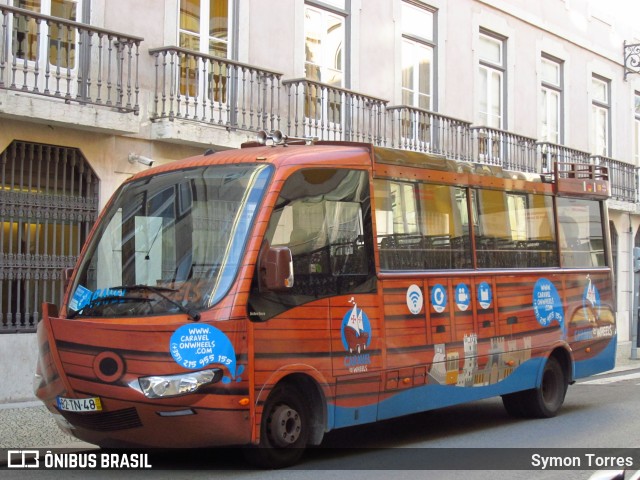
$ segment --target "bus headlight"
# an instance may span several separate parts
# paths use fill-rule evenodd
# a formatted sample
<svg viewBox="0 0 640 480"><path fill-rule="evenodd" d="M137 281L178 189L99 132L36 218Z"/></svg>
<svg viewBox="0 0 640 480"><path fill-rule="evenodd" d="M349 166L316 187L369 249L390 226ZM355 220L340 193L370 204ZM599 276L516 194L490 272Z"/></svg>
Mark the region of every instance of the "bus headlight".
<svg viewBox="0 0 640 480"><path fill-rule="evenodd" d="M174 375L168 375L144 377L139 378L139 384L142 391L147 398L161 398L177 396L192 393L199 389L201 386L217 382L222 378L222 370L218 369L205 370Z"/></svg>

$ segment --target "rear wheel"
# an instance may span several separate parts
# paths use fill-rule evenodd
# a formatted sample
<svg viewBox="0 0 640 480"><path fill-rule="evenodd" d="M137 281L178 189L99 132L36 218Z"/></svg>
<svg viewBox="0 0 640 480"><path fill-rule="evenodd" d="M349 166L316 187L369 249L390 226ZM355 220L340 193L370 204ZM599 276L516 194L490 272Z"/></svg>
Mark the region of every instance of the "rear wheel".
<svg viewBox="0 0 640 480"><path fill-rule="evenodd" d="M503 395L502 398L503 405L508 414L514 417L519 418L526 416L526 414L523 403L522 398L521 392L516 392L511 394Z"/></svg>
<svg viewBox="0 0 640 480"><path fill-rule="evenodd" d="M309 439L310 427L309 411L306 405L301 399L301 393L297 388L287 385L277 385L265 403L262 417L260 441L259 445L245 450L245 455L251 463L264 468L282 468L292 465L298 461L302 455Z"/></svg>
<svg viewBox="0 0 640 480"><path fill-rule="evenodd" d="M523 416L538 418L548 418L556 416L563 404L568 386L567 376L562 366L556 358L552 356L547 360L544 368L542 380L540 386L536 388L518 393L513 395L519 395L519 401Z"/></svg>

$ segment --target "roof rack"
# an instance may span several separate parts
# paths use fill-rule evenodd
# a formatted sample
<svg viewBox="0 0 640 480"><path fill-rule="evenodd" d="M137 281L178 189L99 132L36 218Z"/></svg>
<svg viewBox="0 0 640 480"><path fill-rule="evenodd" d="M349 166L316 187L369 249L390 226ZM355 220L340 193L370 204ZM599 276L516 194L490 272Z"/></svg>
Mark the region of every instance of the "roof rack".
<svg viewBox="0 0 640 480"><path fill-rule="evenodd" d="M608 169L606 166L591 164L560 162L556 162L554 166L554 176L555 192L599 198L606 198L610 197L609 179Z"/></svg>
<svg viewBox="0 0 640 480"><path fill-rule="evenodd" d="M264 130L260 130L255 141L247 142L243 143L240 147L245 148L269 145L274 146L281 145L285 146L290 145L310 145L316 143L319 139L316 137L290 137L284 134L279 130L275 130L268 132Z"/></svg>

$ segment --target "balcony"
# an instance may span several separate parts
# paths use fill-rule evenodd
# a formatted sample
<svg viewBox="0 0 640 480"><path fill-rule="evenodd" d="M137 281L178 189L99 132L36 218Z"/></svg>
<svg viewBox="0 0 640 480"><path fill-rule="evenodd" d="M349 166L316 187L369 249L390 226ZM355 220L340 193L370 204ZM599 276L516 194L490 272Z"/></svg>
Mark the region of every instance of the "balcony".
<svg viewBox="0 0 640 480"><path fill-rule="evenodd" d="M155 123L155 139L166 140L181 140L199 144L197 136L184 139L185 132L171 127L173 122L186 121L220 127L228 131L236 130L255 131L280 129L280 85L282 74L250 65L173 46L149 49L149 54L154 58L155 78L152 107L150 113L151 120ZM210 137L205 143L212 143Z"/></svg>
<svg viewBox="0 0 640 480"><path fill-rule="evenodd" d="M623 202L627 202L638 203L640 200L638 188L638 180L639 168L633 165L606 157L602 156L591 156L591 163L608 167L609 178L611 189L611 199Z"/></svg>
<svg viewBox="0 0 640 480"><path fill-rule="evenodd" d="M441 155L458 160L498 166L508 170L543 174L551 172L555 162L593 163L609 167L613 200L637 204L640 200L639 169L635 165L534 139L511 132L487 127L406 105L388 106L387 100L351 90L306 79L283 79L283 73L173 46L149 49L153 86L150 101L151 139L202 146L216 144L232 148L258 131L280 129L287 136L373 143L377 145ZM125 134L140 133L139 50L142 38L0 4L0 116L71 126L75 128Z"/></svg>
<svg viewBox="0 0 640 480"><path fill-rule="evenodd" d="M470 150L470 123L441 115L430 111L404 105L387 107L386 111L391 127L391 137L387 140L392 148L396 148L434 154L443 155L453 159L466 161L470 160L469 154Z"/></svg>
<svg viewBox="0 0 640 480"><path fill-rule="evenodd" d="M52 123L69 124L96 130L111 130L124 133L138 132L137 119L124 120L124 114L139 114L138 51L142 38L111 31L6 5L0 5L0 92L3 96L1 113L18 117L40 118ZM90 112L69 108L70 103L93 107ZM36 98L47 101L36 102Z"/></svg>
<svg viewBox="0 0 640 480"><path fill-rule="evenodd" d="M283 126L289 135L295 137L313 137L325 140L336 140L372 143L378 145L384 144L384 123L386 100L381 99L331 85L304 79L295 79L282 81L287 101L287 109Z"/></svg>
<svg viewBox="0 0 640 480"><path fill-rule="evenodd" d="M537 156L536 145L536 140L503 130L481 126L481 127L470 127L471 143L471 149L470 157L472 161L490 165L496 165L508 170L532 173L541 173L541 166Z"/></svg>

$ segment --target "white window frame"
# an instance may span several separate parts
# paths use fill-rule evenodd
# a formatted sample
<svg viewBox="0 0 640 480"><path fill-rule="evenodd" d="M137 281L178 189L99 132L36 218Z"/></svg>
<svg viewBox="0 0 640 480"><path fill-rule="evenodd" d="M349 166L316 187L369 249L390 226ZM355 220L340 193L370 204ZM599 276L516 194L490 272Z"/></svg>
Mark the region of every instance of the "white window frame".
<svg viewBox="0 0 640 480"><path fill-rule="evenodd" d="M320 80L307 76L310 81L317 81L341 88L345 87L346 45L346 16L332 9L322 7L314 3L305 3L305 10L304 41L306 46L306 41L308 37L308 25L306 21L306 16L308 11L320 15L322 27L320 38L320 60L314 62L310 61L305 57L304 65L306 72L308 66L317 69L320 73ZM343 37L342 35L340 50L340 65L336 65L335 56L332 52L334 49L329 47L330 42L327 40L326 27L329 23L331 18L337 20L342 26ZM329 81L331 77L338 72L340 79L339 84Z"/></svg>
<svg viewBox="0 0 640 480"><path fill-rule="evenodd" d="M611 84L610 80L594 74L592 77L592 110L591 108L592 120L591 152L596 155L607 157L611 156ZM604 87L605 98L598 98L597 93L600 87Z"/></svg>
<svg viewBox="0 0 640 480"><path fill-rule="evenodd" d="M15 81L17 85L21 85L25 82L28 87L44 90L45 84L45 71L52 71L48 89L55 89L53 77L58 70L60 75L70 75L72 80L69 84L71 94L75 94L77 89L77 82L75 81L79 67L80 60L79 35L75 31L74 52L74 63L72 67L49 62L49 26L44 22L40 22L39 30L40 34L37 47L36 60L27 58L27 68L28 76L26 80L22 77L25 58L16 56L15 59L19 66L16 72L17 77ZM52 0L40 0L40 11L33 10L33 13L52 16ZM68 2L76 4L76 13L75 18L66 20L80 22L82 18L83 0L67 0ZM13 43L15 40L14 17L11 24L8 26ZM35 85L34 75L32 74L37 69L41 72L38 76L38 85ZM17 45L11 45L11 56L16 54ZM15 1L15 6L19 6L19 2Z"/></svg>
<svg viewBox="0 0 640 480"><path fill-rule="evenodd" d="M219 69L212 68L211 62L193 61L194 57L189 57L191 61L177 70L178 77L176 81L180 89L180 94L201 104L211 103L217 109L229 102L233 85L228 82L226 76L226 67ZM211 6L216 0L200 0L199 23L197 32L181 29L181 1L177 0L176 5L176 29L177 45L181 46L181 34L198 38L198 49L193 51L205 55L212 55L209 48L211 42L226 43L221 38L209 36L209 23ZM226 0L228 16L227 23L226 58L230 60L233 55L233 41L235 33L235 0ZM230 112L223 107L225 117L223 120L228 121ZM202 78L207 78L207 86L203 90L202 83ZM215 76L219 77L217 81L211 79ZM183 74L182 68L186 69Z"/></svg>
<svg viewBox="0 0 640 480"><path fill-rule="evenodd" d="M540 131L540 141L561 145L564 141L564 130L563 125L564 111L563 107L564 95L563 87L564 83L563 79L564 71L562 61L553 57L543 54L541 58L541 71L544 71L544 63L556 69L557 73L557 78L553 80L541 76ZM552 127L555 121L555 128Z"/></svg>
<svg viewBox="0 0 640 480"><path fill-rule="evenodd" d="M211 6L216 0L200 0L200 8L199 31L195 32L181 29L180 24L181 17L180 4L180 0L176 2L177 14L177 36L178 44L180 44L180 38L181 34L189 35L198 37L198 52L208 55L210 51L209 46L211 41L222 43L226 43L227 49L227 53L226 58L232 58L233 39L235 31L234 4L235 0L226 0L228 4L227 11L228 11L227 28L228 35L226 41L222 39L209 35L209 23Z"/></svg>
<svg viewBox="0 0 640 480"><path fill-rule="evenodd" d="M506 39L497 35L481 29L479 35L480 43L483 40L492 42L499 47L499 60L497 61L484 57L480 53L478 70L479 94L478 112L479 118L479 125L502 130L506 128L506 103L505 94L506 64ZM498 90L496 93L492 87L495 80L498 81ZM486 107L483 112L481 99L484 99ZM491 112L497 106L498 115Z"/></svg>
<svg viewBox="0 0 640 480"><path fill-rule="evenodd" d="M404 81L401 82L402 103L408 106L420 108L431 111L435 111L434 87L435 71L435 54L436 46L434 39L436 11L424 5L419 5L409 1L403 1L401 23L402 31L401 66L402 72L400 77L404 80L404 71L406 65L412 64L412 89L404 85ZM425 27L426 35L408 28L404 21L404 15L414 10L417 16L427 14L431 16L431 25ZM415 54L420 50L424 51L429 60L429 92L420 92L420 60L426 56ZM427 98L428 106L424 108L420 106L420 100ZM406 47L411 51L410 58L406 58ZM407 95L411 98L409 102L404 101Z"/></svg>
<svg viewBox="0 0 640 480"><path fill-rule="evenodd" d="M304 5L304 26L303 43L305 47L304 65L305 77L311 82L317 82L339 88L345 88L347 82L348 48L348 14L347 9L349 0L328 0L324 2L306 1ZM304 113L310 122L318 122L331 126L340 124L345 120L344 104L342 95L331 95L322 88L318 88L306 86ZM306 54L306 49L309 27L307 20L307 11L320 15L321 23L319 61L308 61ZM332 19L338 20L343 34L337 49L327 38L327 27ZM315 69L319 74L319 79L309 74L308 69ZM336 65L336 55L338 51L340 65ZM331 80L337 73L340 81ZM313 127L309 132L304 134L312 134Z"/></svg>

